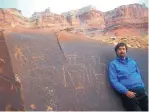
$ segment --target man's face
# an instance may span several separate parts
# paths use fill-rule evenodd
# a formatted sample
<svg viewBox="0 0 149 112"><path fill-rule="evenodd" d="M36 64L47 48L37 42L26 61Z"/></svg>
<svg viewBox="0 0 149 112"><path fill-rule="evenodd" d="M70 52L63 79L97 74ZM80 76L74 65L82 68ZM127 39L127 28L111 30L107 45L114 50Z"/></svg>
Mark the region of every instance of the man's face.
<svg viewBox="0 0 149 112"><path fill-rule="evenodd" d="M124 46L120 46L117 51L117 55L124 58L126 55L126 47Z"/></svg>

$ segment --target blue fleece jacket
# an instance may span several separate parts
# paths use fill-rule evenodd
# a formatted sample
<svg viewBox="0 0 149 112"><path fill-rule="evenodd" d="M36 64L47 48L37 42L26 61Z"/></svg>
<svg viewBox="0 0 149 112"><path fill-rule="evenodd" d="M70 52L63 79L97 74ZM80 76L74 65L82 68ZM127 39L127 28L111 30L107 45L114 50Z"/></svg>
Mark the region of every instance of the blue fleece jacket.
<svg viewBox="0 0 149 112"><path fill-rule="evenodd" d="M133 89L137 87L139 87L144 88L144 84L141 78L140 73L140 72L136 63L133 59L129 57L125 57L125 59L120 57L115 57L117 58L113 60L109 65L109 79L113 88L117 90L119 92L123 94L125 94L129 89Z"/></svg>

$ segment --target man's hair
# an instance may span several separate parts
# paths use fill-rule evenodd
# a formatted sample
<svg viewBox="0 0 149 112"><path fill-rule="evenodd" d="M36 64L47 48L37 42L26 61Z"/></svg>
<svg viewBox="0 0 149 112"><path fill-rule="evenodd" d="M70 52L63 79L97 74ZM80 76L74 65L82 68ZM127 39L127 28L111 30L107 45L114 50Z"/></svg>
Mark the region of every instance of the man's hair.
<svg viewBox="0 0 149 112"><path fill-rule="evenodd" d="M5 63L6 62L2 59L0 59L0 67L3 67Z"/></svg>
<svg viewBox="0 0 149 112"><path fill-rule="evenodd" d="M119 47L125 46L127 52L128 48L127 45L125 43L121 42L119 43L115 46L115 51L117 54L117 50L119 49Z"/></svg>

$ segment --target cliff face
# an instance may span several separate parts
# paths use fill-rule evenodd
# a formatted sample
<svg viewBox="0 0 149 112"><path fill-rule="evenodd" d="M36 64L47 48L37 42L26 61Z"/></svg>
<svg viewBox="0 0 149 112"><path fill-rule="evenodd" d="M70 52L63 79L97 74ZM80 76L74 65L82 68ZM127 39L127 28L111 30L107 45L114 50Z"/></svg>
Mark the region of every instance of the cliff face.
<svg viewBox="0 0 149 112"><path fill-rule="evenodd" d="M67 22L68 22L70 26L79 26L80 24L80 22L79 18L75 15L71 15L66 17L67 18Z"/></svg>
<svg viewBox="0 0 149 112"><path fill-rule="evenodd" d="M3 28L9 28L22 27L26 27L27 24L29 24L27 18L23 17L21 11L13 8L9 9L0 9L0 26L1 30Z"/></svg>
<svg viewBox="0 0 149 112"><path fill-rule="evenodd" d="M30 19L32 21L36 21L36 27L40 28L41 27L45 28L52 27L59 27L68 26L68 21L67 23L66 17L65 17L61 15L55 14L49 11L51 10L47 9L43 12L38 12L34 13Z"/></svg>
<svg viewBox="0 0 149 112"><path fill-rule="evenodd" d="M84 23L87 27L91 28L95 28L104 29L105 28L104 13L97 10L94 10L90 11L86 13L79 15L80 20L83 25Z"/></svg>
<svg viewBox="0 0 149 112"><path fill-rule="evenodd" d="M74 10L72 10L61 14L64 15L67 19L68 23L72 26L80 26L84 25L88 27L88 26L92 26L92 20L94 17L94 12L93 14L91 13L97 10L92 6L87 6L80 9Z"/></svg>
<svg viewBox="0 0 149 112"><path fill-rule="evenodd" d="M137 4L133 4L129 5L121 6L111 11L105 12L105 23L106 27L108 30L122 27L129 28L129 27L142 28L147 28L148 20L148 8L145 8L144 6Z"/></svg>
<svg viewBox="0 0 149 112"><path fill-rule="evenodd" d="M142 35L138 32L147 32L148 28L148 8L144 7L143 5L137 4L132 4L128 5L124 5L107 12L104 12L98 11L95 7L91 6L84 7L80 9L74 10L69 11L61 14L62 15L56 14L51 12L49 8L42 12L35 12L32 16L31 18L27 19L26 18L22 16L21 11L16 9L0 9L0 27L9 27L16 28L14 27L37 28L53 28L53 27L57 28L61 28L61 29L69 27L73 27L89 29L98 29L103 32L107 34L118 35L132 35Z"/></svg>
<svg viewBox="0 0 149 112"><path fill-rule="evenodd" d="M47 27L60 26L64 26L68 24L65 17L64 17L60 15L53 14L48 16L43 16L39 18L37 26L40 27Z"/></svg>
<svg viewBox="0 0 149 112"><path fill-rule="evenodd" d="M68 12L63 13L63 15L67 17L68 23L70 23L72 26L77 24L81 26L84 25L87 27L85 28L93 28L104 29L106 33L107 32L113 30L115 30L119 28L146 28L147 30L148 22L148 8L144 7L143 5L137 4L132 4L128 5L124 5L107 12L103 12L96 10L97 9L91 6L88 6L77 10L73 10Z"/></svg>

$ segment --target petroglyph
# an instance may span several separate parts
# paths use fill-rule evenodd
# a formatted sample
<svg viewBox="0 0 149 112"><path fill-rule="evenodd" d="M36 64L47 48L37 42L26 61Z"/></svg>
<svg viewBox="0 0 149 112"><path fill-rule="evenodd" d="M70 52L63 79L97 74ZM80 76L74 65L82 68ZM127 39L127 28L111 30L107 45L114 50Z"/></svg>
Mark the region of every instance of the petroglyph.
<svg viewBox="0 0 149 112"><path fill-rule="evenodd" d="M83 64L82 67L84 68L85 72L86 76L87 74L87 79L90 87L91 85L91 83L88 71L86 66Z"/></svg>
<svg viewBox="0 0 149 112"><path fill-rule="evenodd" d="M93 71L93 74L105 74L106 65L101 63L99 64L95 65L97 66L92 65L92 67L91 67Z"/></svg>
<svg viewBox="0 0 149 112"><path fill-rule="evenodd" d="M45 91L44 97L46 98L45 101L47 105L51 105L51 109L53 109L53 107L56 111L58 107L55 95L55 91L52 89L50 89L51 87L46 88L48 87L44 88L44 93Z"/></svg>
<svg viewBox="0 0 149 112"><path fill-rule="evenodd" d="M106 74L105 73L105 65L106 64L100 63L100 57L96 56L92 56L91 59L93 63L88 65L91 65L89 66L85 66L85 64L77 64L77 56L75 55L66 55L67 61L68 59L68 64L65 64L63 65L61 70L62 72L63 79L59 79L62 80L64 87L67 87L68 85L68 81L66 77L70 76L69 77L71 80L71 82L76 90L81 89L85 89L85 87L86 85L91 87L91 85L97 84L97 91L100 91L100 86L98 85L102 84L100 85L104 84L104 80L99 77L103 77L102 75ZM41 67L39 66L29 70L29 72L34 72L31 74L35 74L37 78L38 76L39 82L41 79L39 74L42 74L49 77L49 79L54 79L54 75L51 74L55 74L56 75L58 69L56 67L52 66L51 65L49 70L49 67ZM41 62L44 58L44 56L33 56L33 60L41 60ZM93 74L95 77L95 81L97 82L93 82L93 80L91 78ZM42 78L42 80L47 80L47 78ZM68 76L66 75L67 73L68 75ZM55 83L57 82L52 82Z"/></svg>
<svg viewBox="0 0 149 112"><path fill-rule="evenodd" d="M37 96L41 99L45 99L44 101L46 105L45 108L45 110L58 110L58 105L57 100L58 100L54 89L54 85L60 87L70 88L74 89L74 94L79 105L82 101L86 101L88 98L87 93L86 93L89 88L95 88L95 92L100 96L101 90L102 92L101 86L105 84L104 83L103 75L105 75L105 64L101 63L100 61L100 57L94 56L95 57L90 57L90 60L93 62L89 61L91 63L86 64L81 62L76 59L80 59L85 57L81 56L81 58L76 55L66 55L66 60L67 58L68 63L66 63L61 67L58 68L54 66L47 66L40 64L37 65L38 61L46 61L45 56L43 55L33 55L32 57L32 61L36 66L28 70L28 75L32 76L29 78L31 79L27 79L29 83L25 85L31 86L26 88L30 92L36 92L36 98ZM44 92L44 96L41 95L42 92Z"/></svg>
<svg viewBox="0 0 149 112"><path fill-rule="evenodd" d="M15 74L15 79L17 82L21 82L19 75L20 74Z"/></svg>
<svg viewBox="0 0 149 112"><path fill-rule="evenodd" d="M66 76L66 72L64 66L62 67L63 75L63 79L64 87L67 87Z"/></svg>
<svg viewBox="0 0 149 112"><path fill-rule="evenodd" d="M83 64L76 64L74 65L70 64L72 65L67 64L69 65L64 65L64 69L66 72L64 73L68 73L69 76L74 86L74 88L78 88L76 89L81 88L85 88L83 86L84 84L82 83L87 82L84 80L88 78L85 78L86 74L85 76L85 69L83 68Z"/></svg>
<svg viewBox="0 0 149 112"><path fill-rule="evenodd" d="M69 72L68 73L70 77L72 82L75 89L84 89L84 85L85 87L82 76L79 76L80 73L79 72L77 73L73 73L76 74L78 75L71 75L74 74Z"/></svg>
<svg viewBox="0 0 149 112"><path fill-rule="evenodd" d="M84 89L84 88L83 84L79 82L76 88L74 89Z"/></svg>
<svg viewBox="0 0 149 112"><path fill-rule="evenodd" d="M27 51L27 52L31 53L32 52L31 47L30 48L27 44L25 47Z"/></svg>
<svg viewBox="0 0 149 112"><path fill-rule="evenodd" d="M47 107L46 111L48 109L50 111L52 111L54 108L54 110L58 110L58 106L55 100L51 100L53 99L49 100L47 99L46 103L49 105L50 105L52 106L47 106ZM47 95L47 97L48 97L48 96Z"/></svg>
<svg viewBox="0 0 149 112"><path fill-rule="evenodd" d="M45 58L45 56L43 55L41 56L34 56L32 57L33 61L41 60L42 62Z"/></svg>
<svg viewBox="0 0 149 112"><path fill-rule="evenodd" d="M24 47L15 47L15 53L14 55L17 61L18 60L24 59L22 60L26 61L27 60L22 51L22 48Z"/></svg>
<svg viewBox="0 0 149 112"><path fill-rule="evenodd" d="M83 88L83 90L81 89L77 89L75 92L75 93L77 100L78 104L79 104L83 101L85 101L86 103L87 97L86 92L85 92Z"/></svg>
<svg viewBox="0 0 149 112"><path fill-rule="evenodd" d="M35 87L38 88L38 93L42 92L43 90L44 94L43 96L40 96L42 95L38 96L42 98L43 97L43 99L47 99L45 100L46 104L52 105L55 109L57 105L54 103L57 102L53 99L55 95L53 85L55 85L56 82L54 81L55 77L55 68L54 66L50 66L44 67L46 66L41 66L41 67L29 70L29 75L32 75L32 79L28 79L31 81L28 81L33 83L28 85L32 85L32 87L28 88L29 90L34 92L35 90L37 93L37 89L36 91ZM35 76L35 80L34 78ZM43 82L44 80L44 84Z"/></svg>
<svg viewBox="0 0 149 112"><path fill-rule="evenodd" d="M54 109L50 106L45 106L47 107L47 111L52 111Z"/></svg>
<svg viewBox="0 0 149 112"><path fill-rule="evenodd" d="M96 56L92 56L91 59L93 63L90 63L89 66L86 65L82 63L80 64L77 63L77 58L79 58L75 55L66 55L68 62L68 64L66 64L62 67L63 73L63 81L66 88L67 84L66 75L68 73L69 76L73 85L76 90L81 89L85 89L85 85L87 85L91 87L91 85L95 85L96 84L97 91L99 94L100 88L100 87L103 83L104 85L103 75L105 75L106 66L105 64L100 62L100 57ZM93 76L94 74L95 79L91 77L93 77Z"/></svg>
<svg viewBox="0 0 149 112"><path fill-rule="evenodd" d="M31 84L27 84L32 86L28 87L29 92L30 91L33 91L34 93L36 87L37 88L41 88L50 86L48 85L55 82L53 80L54 78L54 72L53 74L54 67L52 66L48 66L50 67L43 67L31 69L28 71L28 75L29 75L33 76L29 78L31 79L28 79L30 83ZM49 94L49 91L45 90L44 91L46 91L47 94ZM38 90L42 91L41 89ZM44 81L44 83L41 82Z"/></svg>
<svg viewBox="0 0 149 112"><path fill-rule="evenodd" d="M101 78L105 76L102 76L106 74L94 74L97 81L97 83L101 84L99 85L105 84L103 79Z"/></svg>
<svg viewBox="0 0 149 112"><path fill-rule="evenodd" d="M33 111L34 110L36 109L36 105L35 104L31 104L30 107Z"/></svg>
<svg viewBox="0 0 149 112"><path fill-rule="evenodd" d="M0 58L0 62L1 61L4 63L6 63L4 59Z"/></svg>
<svg viewBox="0 0 149 112"><path fill-rule="evenodd" d="M92 60L94 64L95 65L100 64L100 57L96 56L92 56Z"/></svg>
<svg viewBox="0 0 149 112"><path fill-rule="evenodd" d="M69 64L76 64L76 60L77 56L75 55L66 55L66 59L67 59Z"/></svg>
<svg viewBox="0 0 149 112"><path fill-rule="evenodd" d="M102 78L105 76L102 76L106 74L93 74L95 75L96 83L96 90L97 94L100 94L101 90L101 87L105 84L105 80Z"/></svg>
<svg viewBox="0 0 149 112"><path fill-rule="evenodd" d="M66 64L65 66L64 64L64 68L66 75L68 72L68 76L69 76L75 90L75 93L76 99L78 103L79 104L82 100L86 100L87 98L87 96L85 90L88 85L89 87L89 82L88 78L89 79L87 75L85 74L87 73L86 69L87 69L84 64Z"/></svg>
<svg viewBox="0 0 149 112"><path fill-rule="evenodd" d="M53 66L46 66L48 67L42 66L44 67L40 66L38 68L34 68L29 70L30 75L31 74L36 74L34 76L38 77L39 80L46 80L44 81L49 80L46 78L52 79L54 77L54 73L55 67ZM42 76L41 77L41 75L42 75Z"/></svg>

